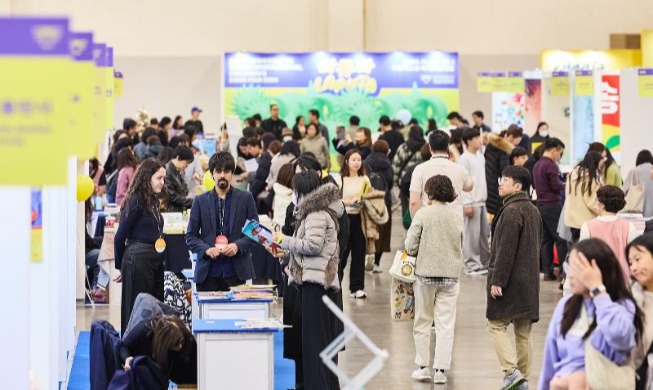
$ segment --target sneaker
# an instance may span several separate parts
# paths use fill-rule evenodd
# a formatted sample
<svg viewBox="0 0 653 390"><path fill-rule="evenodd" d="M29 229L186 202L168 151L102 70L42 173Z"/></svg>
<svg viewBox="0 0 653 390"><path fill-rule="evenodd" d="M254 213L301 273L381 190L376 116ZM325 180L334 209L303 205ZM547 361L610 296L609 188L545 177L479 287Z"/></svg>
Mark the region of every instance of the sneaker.
<svg viewBox="0 0 653 390"><path fill-rule="evenodd" d="M412 378L418 381L426 382L431 381L431 375L430 371L428 367L426 367L419 369L419 368L412 373Z"/></svg>
<svg viewBox="0 0 653 390"><path fill-rule="evenodd" d="M359 299L362 299L367 297L366 293L362 290L357 290L359 291L353 292L350 295L351 298Z"/></svg>
<svg viewBox="0 0 653 390"><path fill-rule="evenodd" d="M375 255L371 254L373 255L367 255L365 261L366 259L365 270L368 271L372 271L374 267L374 265Z"/></svg>
<svg viewBox="0 0 653 390"><path fill-rule="evenodd" d="M379 265L374 265L373 273L381 273L383 272L380 267Z"/></svg>
<svg viewBox="0 0 653 390"><path fill-rule="evenodd" d="M518 390L528 390L529 388L528 381L524 381L517 389Z"/></svg>
<svg viewBox="0 0 653 390"><path fill-rule="evenodd" d="M486 275L488 274L488 270L483 268L484 269L479 269L471 271L466 271L466 274L469 275L473 276L480 275Z"/></svg>
<svg viewBox="0 0 653 390"><path fill-rule="evenodd" d="M436 370L433 379L433 383L436 384L446 384L447 382L447 378L444 373L444 372L440 370Z"/></svg>
<svg viewBox="0 0 653 390"><path fill-rule="evenodd" d="M502 390L518 390L520 386L526 381L519 369L517 369L511 374L505 376L501 389Z"/></svg>

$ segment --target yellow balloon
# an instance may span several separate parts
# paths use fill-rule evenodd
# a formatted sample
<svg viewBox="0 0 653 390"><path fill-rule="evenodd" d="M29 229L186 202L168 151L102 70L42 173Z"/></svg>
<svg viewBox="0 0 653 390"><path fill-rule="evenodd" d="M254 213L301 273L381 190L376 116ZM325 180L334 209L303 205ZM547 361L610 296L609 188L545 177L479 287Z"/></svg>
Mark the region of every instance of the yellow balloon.
<svg viewBox="0 0 653 390"><path fill-rule="evenodd" d="M207 171L204 176L203 179L203 185L206 191L210 191L214 189L215 185L214 179L209 171Z"/></svg>
<svg viewBox="0 0 653 390"><path fill-rule="evenodd" d="M89 176L85 175L78 175L77 180L77 198L78 202L83 202L90 198L94 191L95 185L93 181Z"/></svg>

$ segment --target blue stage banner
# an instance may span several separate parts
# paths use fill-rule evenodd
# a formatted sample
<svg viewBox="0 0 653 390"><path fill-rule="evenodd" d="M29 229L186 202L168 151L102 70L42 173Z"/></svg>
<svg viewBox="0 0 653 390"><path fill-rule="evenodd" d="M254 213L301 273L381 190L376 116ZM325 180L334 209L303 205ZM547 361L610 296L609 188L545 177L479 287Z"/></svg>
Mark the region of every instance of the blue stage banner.
<svg viewBox="0 0 653 390"><path fill-rule="evenodd" d="M238 53L225 54L224 72L226 88L254 87L269 88L303 88L312 87L316 92L339 94L345 90L357 89L365 91L370 95L375 96L384 88L457 89L459 85L459 62L457 53L439 52L417 53L400 52L384 53L330 53L324 52L289 54Z"/></svg>

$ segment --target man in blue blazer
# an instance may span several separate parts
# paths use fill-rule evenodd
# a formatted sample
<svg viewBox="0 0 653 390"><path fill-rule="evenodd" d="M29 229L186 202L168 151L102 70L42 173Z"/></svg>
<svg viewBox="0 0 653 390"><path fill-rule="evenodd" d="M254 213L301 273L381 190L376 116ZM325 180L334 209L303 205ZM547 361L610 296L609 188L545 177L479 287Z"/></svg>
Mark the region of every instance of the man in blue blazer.
<svg viewBox="0 0 653 390"><path fill-rule="evenodd" d="M259 220L254 199L251 193L231 187L236 162L229 152L218 152L212 156L209 162L209 169L216 184L214 189L196 197L190 212L190 218L186 235L186 244L197 257L194 276L198 291L227 291L232 286L243 284L246 280L254 278L254 269L250 249L256 244L241 233L247 219Z"/></svg>

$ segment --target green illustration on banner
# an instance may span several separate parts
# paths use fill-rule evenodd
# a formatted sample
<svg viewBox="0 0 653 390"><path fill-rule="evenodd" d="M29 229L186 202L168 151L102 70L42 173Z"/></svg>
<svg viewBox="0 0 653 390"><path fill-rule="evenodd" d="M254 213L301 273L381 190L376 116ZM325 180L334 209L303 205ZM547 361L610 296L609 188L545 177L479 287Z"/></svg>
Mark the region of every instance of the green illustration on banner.
<svg viewBox="0 0 653 390"><path fill-rule="evenodd" d="M431 117L440 124L444 124L448 113L459 108L458 70L458 56L454 53L319 53L281 54L228 53L225 58L224 112L226 116L236 115L243 120L257 113L267 118L270 103L278 104L282 118L291 128L295 123L296 117L303 116L307 119L309 110L314 109L320 111L320 122L327 125L333 138L336 126L347 126L351 115L357 115L361 121L361 126L369 127L375 134L380 116L387 115L392 119L401 110L407 110L423 127Z"/></svg>

